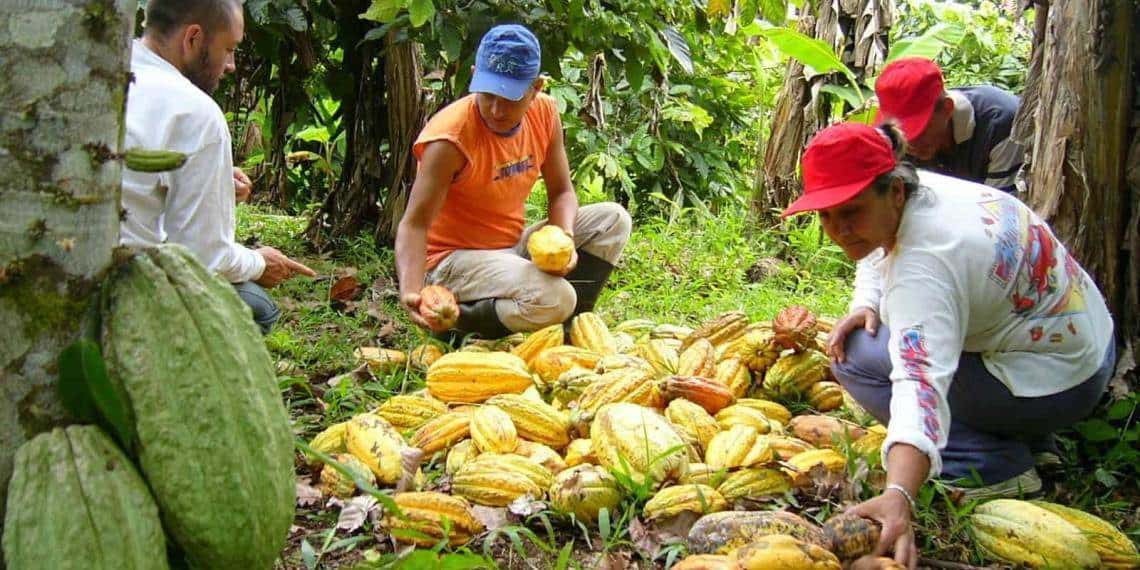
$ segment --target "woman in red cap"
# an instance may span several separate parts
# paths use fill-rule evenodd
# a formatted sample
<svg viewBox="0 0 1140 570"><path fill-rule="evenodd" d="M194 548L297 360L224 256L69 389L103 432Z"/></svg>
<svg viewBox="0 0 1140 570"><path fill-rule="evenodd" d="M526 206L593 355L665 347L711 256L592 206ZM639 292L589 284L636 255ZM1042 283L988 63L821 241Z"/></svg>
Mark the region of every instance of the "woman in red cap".
<svg viewBox="0 0 1140 570"><path fill-rule="evenodd" d="M856 506L854 511L884 524L879 552L894 551L896 560L915 568L917 557L910 517L917 491L927 478L940 477L972 500L1038 492L1041 487L1033 454L1050 441L1052 433L1089 415L1103 394L1114 363L1113 322L1100 292L1043 221L1016 198L985 186L916 169L899 158L905 155L905 140L897 127L839 124L820 131L809 144L802 159L804 192L784 214L815 210L827 235L858 263L851 311L834 328L827 349L833 361L833 372L848 392L889 429L882 451L888 482L882 495Z"/></svg>

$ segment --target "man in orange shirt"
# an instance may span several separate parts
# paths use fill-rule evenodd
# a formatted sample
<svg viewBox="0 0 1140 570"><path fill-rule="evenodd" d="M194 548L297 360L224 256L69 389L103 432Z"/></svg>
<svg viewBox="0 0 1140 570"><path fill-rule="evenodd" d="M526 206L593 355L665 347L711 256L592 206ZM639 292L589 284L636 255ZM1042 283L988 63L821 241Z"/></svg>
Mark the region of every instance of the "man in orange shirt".
<svg viewBox="0 0 1140 570"><path fill-rule="evenodd" d="M615 202L579 207L572 184L560 120L554 100L541 92L545 82L539 75L541 56L538 41L529 30L516 24L493 27L481 40L469 95L445 107L429 121L412 147L420 165L396 239L396 257L402 303L415 323L430 329L418 312L419 292L426 283L450 288L461 304L457 332L495 338L563 322L593 307L630 235L632 224L628 213ZM559 227L575 241L576 253L567 270L558 276L542 272L529 260L525 242L532 232L548 224ZM541 173L548 193L548 219L526 228L524 222L525 202Z"/></svg>

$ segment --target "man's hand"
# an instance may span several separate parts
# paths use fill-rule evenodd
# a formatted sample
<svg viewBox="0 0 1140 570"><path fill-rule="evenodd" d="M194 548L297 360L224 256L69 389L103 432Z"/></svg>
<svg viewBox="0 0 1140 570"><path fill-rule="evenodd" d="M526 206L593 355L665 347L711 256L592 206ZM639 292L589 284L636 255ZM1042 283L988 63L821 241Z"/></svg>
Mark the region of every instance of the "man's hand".
<svg viewBox="0 0 1140 570"><path fill-rule="evenodd" d="M577 249L573 250L571 259L563 270L559 272L551 273L560 277L564 277L575 269L579 260Z"/></svg>
<svg viewBox="0 0 1140 570"><path fill-rule="evenodd" d="M901 493L888 489L882 494L850 509L847 512L880 522L881 528L880 539L875 551L875 556L883 556L892 551L895 561L904 566L913 570L917 567L918 555L911 519L909 503Z"/></svg>
<svg viewBox="0 0 1140 570"><path fill-rule="evenodd" d="M432 328L428 322L423 317L419 311L419 307L421 296L417 291L416 293L407 293L401 294L401 304L413 322L418 326L436 333L446 332L446 329L437 330Z"/></svg>
<svg viewBox="0 0 1140 570"><path fill-rule="evenodd" d="M255 282L263 287L272 288L296 274L313 277L317 274L314 270L288 257L273 247L261 247L256 250L265 260L266 264L264 272Z"/></svg>
<svg viewBox="0 0 1140 570"><path fill-rule="evenodd" d="M868 307L859 307L838 321L829 335L826 354L835 362L845 362L845 344L847 336L856 329L862 327L872 336L876 336L879 323L879 319L876 311Z"/></svg>
<svg viewBox="0 0 1140 570"><path fill-rule="evenodd" d="M248 201L252 192L252 180L243 172L241 168L235 166L233 169L233 175L235 190L235 199L237 203L243 203Z"/></svg>

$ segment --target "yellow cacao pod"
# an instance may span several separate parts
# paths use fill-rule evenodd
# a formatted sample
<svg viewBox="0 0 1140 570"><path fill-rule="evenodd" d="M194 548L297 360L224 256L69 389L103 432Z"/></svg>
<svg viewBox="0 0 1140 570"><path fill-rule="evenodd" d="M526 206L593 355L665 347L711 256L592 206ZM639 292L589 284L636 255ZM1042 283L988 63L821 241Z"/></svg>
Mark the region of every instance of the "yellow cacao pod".
<svg viewBox="0 0 1140 570"><path fill-rule="evenodd" d="M747 426L736 426L726 431L720 432L710 440L706 453L705 461L712 469L731 469L743 467L749 467L770 462L774 459L774 455L768 443L767 437L759 434L755 429Z"/></svg>
<svg viewBox="0 0 1140 570"><path fill-rule="evenodd" d="M744 397L748 392L752 385L752 374L750 369L745 365L741 359L734 357L721 360L716 366L715 380L726 386L735 397L739 399Z"/></svg>
<svg viewBox="0 0 1140 570"><path fill-rule="evenodd" d="M784 471L793 481L794 485L803 485L810 482L810 472L813 467L820 465L829 472L836 473L843 473L846 469L847 459L833 449L815 449L799 453L786 460L788 466Z"/></svg>
<svg viewBox="0 0 1140 570"><path fill-rule="evenodd" d="M398 430L404 431L418 428L429 421L447 412L447 405L435 399L408 395L397 395L390 398L378 406L373 412L387 421Z"/></svg>
<svg viewBox="0 0 1140 570"><path fill-rule="evenodd" d="M544 495L546 488L538 486L527 473L514 470L500 469L489 463L480 463L481 456L462 467L452 478L452 493L475 503L488 506L505 507L518 498L525 496L540 498Z"/></svg>
<svg viewBox="0 0 1140 570"><path fill-rule="evenodd" d="M647 335L655 328L657 324L651 320L647 319L630 319L620 323L611 330L616 333L626 333L635 337L639 337Z"/></svg>
<svg viewBox="0 0 1140 570"><path fill-rule="evenodd" d="M772 431L772 424L770 419L762 412L753 408L736 404L722 409L716 414L715 418L721 430L727 430L737 426L745 426L750 427L762 434L766 434Z"/></svg>
<svg viewBox="0 0 1140 570"><path fill-rule="evenodd" d="M859 425L826 415L802 415L794 418L789 422L788 426L796 437L818 447L839 447L845 442L855 441L867 434L866 430Z"/></svg>
<svg viewBox="0 0 1140 570"><path fill-rule="evenodd" d="M487 403L496 406L508 415L520 437L555 448L562 448L570 442L570 422L567 414L540 400L532 400L518 395L506 394L490 398Z"/></svg>
<svg viewBox="0 0 1140 570"><path fill-rule="evenodd" d="M626 354L633 350L634 346L636 345L637 339L629 333L621 332L614 332L613 335L615 346L615 348L619 354Z"/></svg>
<svg viewBox="0 0 1140 570"><path fill-rule="evenodd" d="M739 358L753 373L762 374L779 358L780 350L775 344L770 330L751 330L734 340L722 346L718 355L720 359Z"/></svg>
<svg viewBox="0 0 1140 570"><path fill-rule="evenodd" d="M404 516L400 517L391 512L382 519L382 525L397 542L412 544L423 547L432 547L445 538L452 547L461 546L470 541L472 537L482 532L484 527L474 516L469 503L462 498L437 492L405 492L393 494L392 498Z"/></svg>
<svg viewBox="0 0 1140 570"><path fill-rule="evenodd" d="M616 479L606 470L595 465L583 464L568 469L557 475L550 489L551 504L557 511L573 515L578 519L587 523L595 522L601 510L606 508L612 516L623 498Z"/></svg>
<svg viewBox="0 0 1140 570"><path fill-rule="evenodd" d="M560 375L552 387L552 393L554 397L564 402L571 402L577 400L586 387L600 379L602 375L593 371L584 369L579 367L573 367Z"/></svg>
<svg viewBox="0 0 1140 570"><path fill-rule="evenodd" d="M454 474L466 464L475 458L480 454L479 450L471 439L466 439L451 447L448 451L445 463L445 472L450 475Z"/></svg>
<svg viewBox="0 0 1140 570"><path fill-rule="evenodd" d="M688 556L673 566L671 570L738 570L737 564L726 555L697 554Z"/></svg>
<svg viewBox="0 0 1140 570"><path fill-rule="evenodd" d="M575 247L573 240L561 227L549 224L531 233L527 241L527 251L533 263L541 270L548 273L557 274L564 272L572 259Z"/></svg>
<svg viewBox="0 0 1140 570"><path fill-rule="evenodd" d="M811 406L820 412L828 412L838 409L843 406L844 400L842 387L838 383L829 381L820 381L810 387L807 394L808 400Z"/></svg>
<svg viewBox="0 0 1140 570"><path fill-rule="evenodd" d="M557 346L542 350L531 363L531 368L541 379L544 383L553 385L561 375L575 367L587 370L594 370L602 356L595 352L574 346Z"/></svg>
<svg viewBox="0 0 1140 570"><path fill-rule="evenodd" d="M732 501L740 499L782 495L791 489L791 482L788 477L778 470L767 468L749 468L729 473L717 489L726 500Z"/></svg>
<svg viewBox="0 0 1140 570"><path fill-rule="evenodd" d="M768 400L752 398L743 398L738 400L735 404L755 409L761 412L768 418L779 422L786 425L790 422L792 415L790 411L784 406L776 402Z"/></svg>
<svg viewBox="0 0 1140 570"><path fill-rule="evenodd" d="M696 376L708 378L716 377L716 360L714 347L707 339L701 338L691 344L681 352L678 359L677 374L684 376Z"/></svg>
<svg viewBox="0 0 1140 570"><path fill-rule="evenodd" d="M789 535L776 534L763 537L754 542L735 551L731 556L742 570L841 570L841 564L835 555L820 546L804 542Z"/></svg>
<svg viewBox="0 0 1140 570"><path fill-rule="evenodd" d="M359 362L366 363L372 372L378 374L385 374L402 368L406 366L408 362L407 356L403 351L374 347L359 347L353 352Z"/></svg>
<svg viewBox="0 0 1140 570"><path fill-rule="evenodd" d="M608 373L585 389L579 397L575 423L589 422L592 415L603 406L608 404L626 402L651 407L660 407L662 403L662 394L651 372L642 369L630 368Z"/></svg>
<svg viewBox="0 0 1140 570"><path fill-rule="evenodd" d="M414 368L421 371L425 371L437 360L444 355L444 351L439 346L430 343L426 343L416 346L409 354L409 361Z"/></svg>
<svg viewBox="0 0 1140 570"><path fill-rule="evenodd" d="M651 339L666 339L682 341L692 333L693 329L682 326L670 324L658 324L650 333ZM676 348L679 352L680 347Z"/></svg>
<svg viewBox="0 0 1140 570"><path fill-rule="evenodd" d="M1025 501L1009 499L1000 499L987 502L977 507L969 518L975 542L987 553L995 558L1012 564L1036 568L1096 568L1100 566L1100 559L1090 540L1075 526L1050 511Z"/></svg>
<svg viewBox="0 0 1140 570"><path fill-rule="evenodd" d="M687 473L679 482L683 484L700 484L719 489L719 485L723 482L728 473L725 469L716 470L704 463L696 462L690 462Z"/></svg>
<svg viewBox="0 0 1140 570"><path fill-rule="evenodd" d="M702 516L689 531L688 541L691 552L709 554L726 554L771 534L783 534L793 536L807 543L827 548L829 543L819 527L799 516L785 511L727 511Z"/></svg>
<svg viewBox="0 0 1140 570"><path fill-rule="evenodd" d="M544 491L548 488L553 481L553 475L550 470L536 461L524 456L512 454L482 453L462 468L477 471L486 471L506 473L517 473L526 477Z"/></svg>
<svg viewBox="0 0 1140 570"><path fill-rule="evenodd" d="M805 441L792 437L777 435L769 436L769 442L778 460L785 461L802 452L814 449L816 448Z"/></svg>
<svg viewBox="0 0 1140 570"><path fill-rule="evenodd" d="M667 407L665 413L668 420L680 431L685 433L699 443L702 448L706 447L708 443L720 430L718 423L704 408L685 399L674 399Z"/></svg>
<svg viewBox="0 0 1140 570"><path fill-rule="evenodd" d="M877 522L856 515L844 513L828 519L822 526L823 533L830 545L828 549L843 561L851 561L871 554L875 551L880 539L881 530Z"/></svg>
<svg viewBox="0 0 1140 570"><path fill-rule="evenodd" d="M518 444L518 434L510 416L500 409L492 405L483 405L473 413L470 424L471 438L481 453L513 453Z"/></svg>
<svg viewBox="0 0 1140 570"><path fill-rule="evenodd" d="M470 421L474 410L470 408L463 408L450 411L429 421L418 429L409 440L410 444L423 450L425 457L429 457L438 451L442 450L470 436Z"/></svg>
<svg viewBox="0 0 1140 570"><path fill-rule="evenodd" d="M667 487L660 490L644 505L643 514L647 520L676 516L684 512L691 512L699 514L706 514L727 509L727 502L715 489L709 486L700 484L685 484Z"/></svg>
<svg viewBox="0 0 1140 570"><path fill-rule="evenodd" d="M1093 546L1099 556L1102 566L1113 569L1140 568L1140 555L1135 544L1124 534L1109 522L1086 512L1059 504L1042 501L1030 501L1034 505L1040 507L1060 517L1080 530Z"/></svg>
<svg viewBox="0 0 1140 570"><path fill-rule="evenodd" d="M318 434L309 442L309 447L316 451L328 454L341 453L346 451L345 442L345 436L347 432L348 421L333 424ZM310 462L315 461L316 457L306 457Z"/></svg>
<svg viewBox="0 0 1140 570"><path fill-rule="evenodd" d="M445 355L435 362L427 372L426 385L432 396L446 403L462 402L467 403L480 403L495 395L511 393L521 393L534 384L531 375L523 361L518 357L508 353L495 352L491 353L457 352Z"/></svg>
<svg viewBox="0 0 1140 570"><path fill-rule="evenodd" d="M343 499L351 497L355 494L356 485L352 477L347 476L335 468L326 464L321 470L319 477L321 490L326 493ZM370 468L359 459L349 454L337 454L332 457L345 468L371 485L375 485L375 477Z"/></svg>
<svg viewBox="0 0 1140 570"><path fill-rule="evenodd" d="M625 471L637 484L658 483L678 479L685 474L688 464L686 459L684 442L663 417L654 410L629 403L618 403L604 406L599 410L590 430L594 453L601 465L609 469Z"/></svg>
<svg viewBox="0 0 1140 570"><path fill-rule="evenodd" d="M653 339L642 343L635 347L634 352L646 361L658 375L675 374L678 368L679 354L677 350L673 348L665 341L657 339Z"/></svg>
<svg viewBox="0 0 1140 570"><path fill-rule="evenodd" d="M747 316L742 312L735 311L724 313L703 323L683 340L683 349L702 339L709 341L712 346L724 345L742 335L748 324Z"/></svg>
<svg viewBox="0 0 1140 570"><path fill-rule="evenodd" d="M866 434L854 441L851 445L851 450L855 453L865 458L870 466L876 466L881 465L881 449L886 437L886 431L869 430Z"/></svg>
<svg viewBox="0 0 1140 570"><path fill-rule="evenodd" d="M765 372L763 386L769 392L785 398L802 398L810 389L812 385L827 378L829 367L829 360L821 352L814 350L805 351L782 356Z"/></svg>
<svg viewBox="0 0 1140 570"><path fill-rule="evenodd" d="M392 485L399 481L403 473L402 460L402 452L406 447L403 437L383 418L374 414L364 413L353 417L348 423L345 442L347 451L362 461L375 475L379 484Z"/></svg>
<svg viewBox="0 0 1140 570"><path fill-rule="evenodd" d="M583 439L576 439L570 442L567 448L565 456L565 462L567 466L572 467L583 464L597 464L597 459L593 452L593 445L592 440L587 438Z"/></svg>
<svg viewBox="0 0 1140 570"><path fill-rule="evenodd" d="M597 353L603 356L617 353L615 341L608 327L596 313L584 312L574 317L571 323L570 338L572 345Z"/></svg>
<svg viewBox="0 0 1140 570"><path fill-rule="evenodd" d="M647 361L637 356L626 354L615 354L603 357L598 363L594 371L599 374L603 374L621 369L630 368L640 368L652 370L652 368Z"/></svg>
<svg viewBox="0 0 1140 570"><path fill-rule="evenodd" d="M564 341L563 325L559 323L539 330L531 334L520 344L512 349L512 353L526 362L530 367L536 357L544 350L563 345Z"/></svg>
<svg viewBox="0 0 1140 570"><path fill-rule="evenodd" d="M568 467L565 461L555 450L548 446L540 443L524 440L520 440L514 453L521 456L529 459L548 469L551 473L556 475Z"/></svg>

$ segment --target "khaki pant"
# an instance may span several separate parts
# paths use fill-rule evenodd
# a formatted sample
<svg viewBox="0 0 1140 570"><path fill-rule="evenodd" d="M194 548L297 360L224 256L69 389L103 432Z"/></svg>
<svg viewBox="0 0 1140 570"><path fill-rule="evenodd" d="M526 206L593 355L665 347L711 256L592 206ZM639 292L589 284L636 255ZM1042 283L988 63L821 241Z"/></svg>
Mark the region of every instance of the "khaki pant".
<svg viewBox="0 0 1140 570"><path fill-rule="evenodd" d="M452 291L461 303L490 298L496 298L495 308L500 321L513 332L532 331L554 324L564 322L573 312L578 298L573 287L566 279L542 272L529 259L526 242L531 233L547 224L542 220L526 229L515 247L495 250L456 250L446 257L427 277L428 283L443 285ZM579 208L573 230L576 248L615 264L629 238L633 223L626 210L616 203L598 203Z"/></svg>

